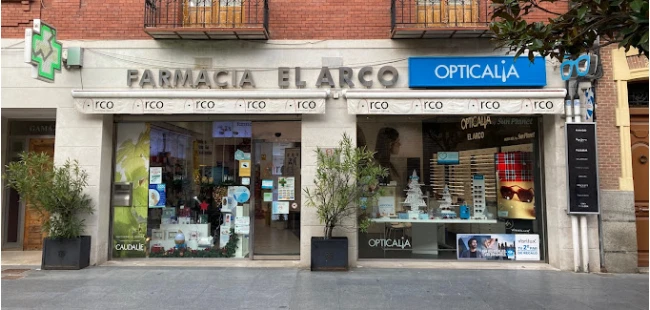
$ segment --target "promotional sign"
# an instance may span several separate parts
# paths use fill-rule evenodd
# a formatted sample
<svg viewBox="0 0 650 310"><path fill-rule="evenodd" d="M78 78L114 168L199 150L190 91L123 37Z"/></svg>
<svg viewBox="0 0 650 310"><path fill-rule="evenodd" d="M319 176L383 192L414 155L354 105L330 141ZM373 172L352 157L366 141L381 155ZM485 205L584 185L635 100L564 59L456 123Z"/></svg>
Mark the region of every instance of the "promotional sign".
<svg viewBox="0 0 650 310"><path fill-rule="evenodd" d="M273 180L271 179L263 179L262 181L261 188L264 189L273 189Z"/></svg>
<svg viewBox="0 0 650 310"><path fill-rule="evenodd" d="M459 153L457 152L438 152L437 155L437 163L443 165L455 165L459 164Z"/></svg>
<svg viewBox="0 0 650 310"><path fill-rule="evenodd" d="M295 177L280 177L278 180L278 200L286 200L290 201L295 200Z"/></svg>
<svg viewBox="0 0 650 310"><path fill-rule="evenodd" d="M568 214L599 214L598 183L598 167L596 137L596 123L566 123L567 151L567 156L568 178L567 182L569 191L569 203Z"/></svg>
<svg viewBox="0 0 650 310"><path fill-rule="evenodd" d="M515 235L499 234L457 234L457 259L488 260L515 260Z"/></svg>
<svg viewBox="0 0 650 310"><path fill-rule="evenodd" d="M49 25L44 23L39 19L34 19L32 28L25 29L25 38L24 61L34 66L32 72L32 77L47 82L54 82L55 78L55 71L61 72L62 56L62 46L61 42L57 41L57 32L55 28Z"/></svg>
<svg viewBox="0 0 650 310"><path fill-rule="evenodd" d="M149 184L149 208L162 208L166 206L166 184Z"/></svg>
<svg viewBox="0 0 650 310"><path fill-rule="evenodd" d="M457 258L460 260L464 259L481 260L507 260L530 261L538 261L541 259L540 252L540 240L539 235L535 234L457 234Z"/></svg>
<svg viewBox="0 0 650 310"><path fill-rule="evenodd" d="M535 57L532 63L526 57L521 57L516 60L511 56L485 56L473 57L410 57L408 61L409 73L409 88L428 87L541 87L546 86L546 62L542 56Z"/></svg>
<svg viewBox="0 0 650 310"><path fill-rule="evenodd" d="M498 215L500 218L533 220L536 218L535 203L535 194L533 178L533 171L532 154L529 152L505 152L495 154L498 188L497 200L498 206Z"/></svg>
<svg viewBox="0 0 650 310"><path fill-rule="evenodd" d="M239 163L239 170L240 168L239 175L241 177L250 177L251 171L251 161L249 160L240 160Z"/></svg>
<svg viewBox="0 0 650 310"><path fill-rule="evenodd" d="M149 169L150 147L150 125L143 123L119 123L117 127L115 175L114 180L118 183L133 183L132 196L132 206L113 206L113 238L112 243L113 249L112 254L114 258L135 257L145 257L145 242L147 230L147 221L149 205Z"/></svg>
<svg viewBox="0 0 650 310"><path fill-rule="evenodd" d="M282 214L289 214L289 202L287 201L273 201L272 206L272 213L273 215Z"/></svg>
<svg viewBox="0 0 650 310"><path fill-rule="evenodd" d="M535 234L516 234L515 237L515 252L516 260L520 261L527 260L534 261L538 261L541 259L540 254L540 242L539 235Z"/></svg>
<svg viewBox="0 0 650 310"><path fill-rule="evenodd" d="M151 167L150 170L150 174L149 183L152 184L160 184L162 181L162 167Z"/></svg>

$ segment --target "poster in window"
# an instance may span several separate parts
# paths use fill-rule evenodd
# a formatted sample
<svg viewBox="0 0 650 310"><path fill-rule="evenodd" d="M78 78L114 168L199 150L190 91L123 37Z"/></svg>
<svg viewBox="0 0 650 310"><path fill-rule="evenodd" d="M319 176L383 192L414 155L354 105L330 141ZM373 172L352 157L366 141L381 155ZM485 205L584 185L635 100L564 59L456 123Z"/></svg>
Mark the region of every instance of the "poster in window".
<svg viewBox="0 0 650 310"><path fill-rule="evenodd" d="M149 184L149 208L161 208L165 207L166 203L166 184Z"/></svg>
<svg viewBox="0 0 650 310"><path fill-rule="evenodd" d="M457 258L460 260L515 260L515 235L501 234L457 234Z"/></svg>
<svg viewBox="0 0 650 310"><path fill-rule="evenodd" d="M273 201L272 206L272 213L273 215L284 214L289 214L289 202L287 201Z"/></svg>
<svg viewBox="0 0 650 310"><path fill-rule="evenodd" d="M536 217L535 202L535 192L533 178L533 170L532 153L528 152L504 152L495 154L497 177L497 192L498 214L499 218L534 220Z"/></svg>
<svg viewBox="0 0 650 310"><path fill-rule="evenodd" d="M283 177L278 178L278 200L292 201L295 200L295 177Z"/></svg>

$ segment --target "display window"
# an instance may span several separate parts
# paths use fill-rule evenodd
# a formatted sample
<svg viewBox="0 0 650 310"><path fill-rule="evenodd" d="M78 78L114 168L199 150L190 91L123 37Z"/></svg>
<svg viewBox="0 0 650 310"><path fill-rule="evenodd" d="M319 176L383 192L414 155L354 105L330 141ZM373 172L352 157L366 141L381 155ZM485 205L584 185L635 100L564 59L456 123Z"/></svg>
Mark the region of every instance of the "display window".
<svg viewBox="0 0 650 310"><path fill-rule="evenodd" d="M113 257L251 257L251 252L262 248L266 254L299 254L299 229L300 143L287 141L300 140L299 122L214 121L210 122L126 122L117 124L116 136L112 223ZM251 238L255 221L260 238ZM257 240L259 244L251 245L252 240ZM292 135L281 135L292 130ZM282 251L268 245L280 247Z"/></svg>
<svg viewBox="0 0 650 310"><path fill-rule="evenodd" d="M540 121L538 117L481 116L410 117L406 120L395 117L358 117L357 144L374 152L376 161L390 172L380 183L378 198L362 210L372 223L366 232L359 232L359 258L430 258L469 260L543 260L544 226L541 180Z"/></svg>

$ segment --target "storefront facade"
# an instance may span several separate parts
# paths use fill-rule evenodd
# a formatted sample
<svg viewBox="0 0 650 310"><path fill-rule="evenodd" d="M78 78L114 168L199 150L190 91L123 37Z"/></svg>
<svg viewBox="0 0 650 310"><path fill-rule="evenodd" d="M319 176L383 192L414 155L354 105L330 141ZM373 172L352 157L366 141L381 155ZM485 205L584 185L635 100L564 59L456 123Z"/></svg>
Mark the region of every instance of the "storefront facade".
<svg viewBox="0 0 650 310"><path fill-rule="evenodd" d="M126 49L122 41L68 42L64 44L84 47L84 63L81 69L64 69L53 85L30 79L28 66L2 69L16 78L3 81L3 112L25 106L23 102L56 110L55 162L76 157L92 177L88 190L97 209L87 220L87 232L93 237L91 263L98 264L113 258L165 256L181 230L187 247L198 250L208 245L235 245L234 259L261 259L271 256L299 259L303 267L309 266L311 237L323 234L314 208L303 206L299 195L312 184L316 168L316 148L335 148L343 133L349 133L358 144L388 156L377 159L396 173L382 184L393 193L382 198L389 204L366 207L374 223L368 233L349 228L334 232L349 239L349 264L354 267L360 259L400 258L415 259L471 259L477 256L471 248L485 246L481 255L501 260L516 260L517 241L530 243L519 257L565 269L572 269L571 229L566 210L566 166L563 109L564 86L555 63L539 58L531 70L526 59L513 60L494 50L488 40L412 41L375 40L343 41L334 40L315 43L298 41L289 45L248 42L188 43L174 47L157 41L131 41ZM417 216L403 206L406 199L416 198L418 183L426 205ZM598 229L590 229L590 267L599 266ZM225 201L230 207L216 215L209 215L231 187L234 201ZM21 63L21 49L2 51L6 62ZM511 156L523 168L501 170ZM458 56L472 56L472 64L459 63ZM407 192L410 180L414 180L413 192ZM408 63L421 56L425 63ZM25 93L24 88L36 88L40 91ZM436 74L438 82L427 79Z"/></svg>

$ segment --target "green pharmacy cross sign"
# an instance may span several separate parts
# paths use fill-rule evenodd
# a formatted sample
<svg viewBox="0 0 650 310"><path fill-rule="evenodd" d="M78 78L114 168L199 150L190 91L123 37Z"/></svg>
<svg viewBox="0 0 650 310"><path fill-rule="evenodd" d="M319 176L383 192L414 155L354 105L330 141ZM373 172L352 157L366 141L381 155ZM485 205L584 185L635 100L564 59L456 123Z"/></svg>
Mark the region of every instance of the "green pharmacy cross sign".
<svg viewBox="0 0 650 310"><path fill-rule="evenodd" d="M25 30L25 62L33 65L32 77L48 82L54 82L55 78L55 71L61 71L62 53L62 44L57 41L57 32L55 28L41 22L40 19L35 19L33 23L33 27Z"/></svg>

